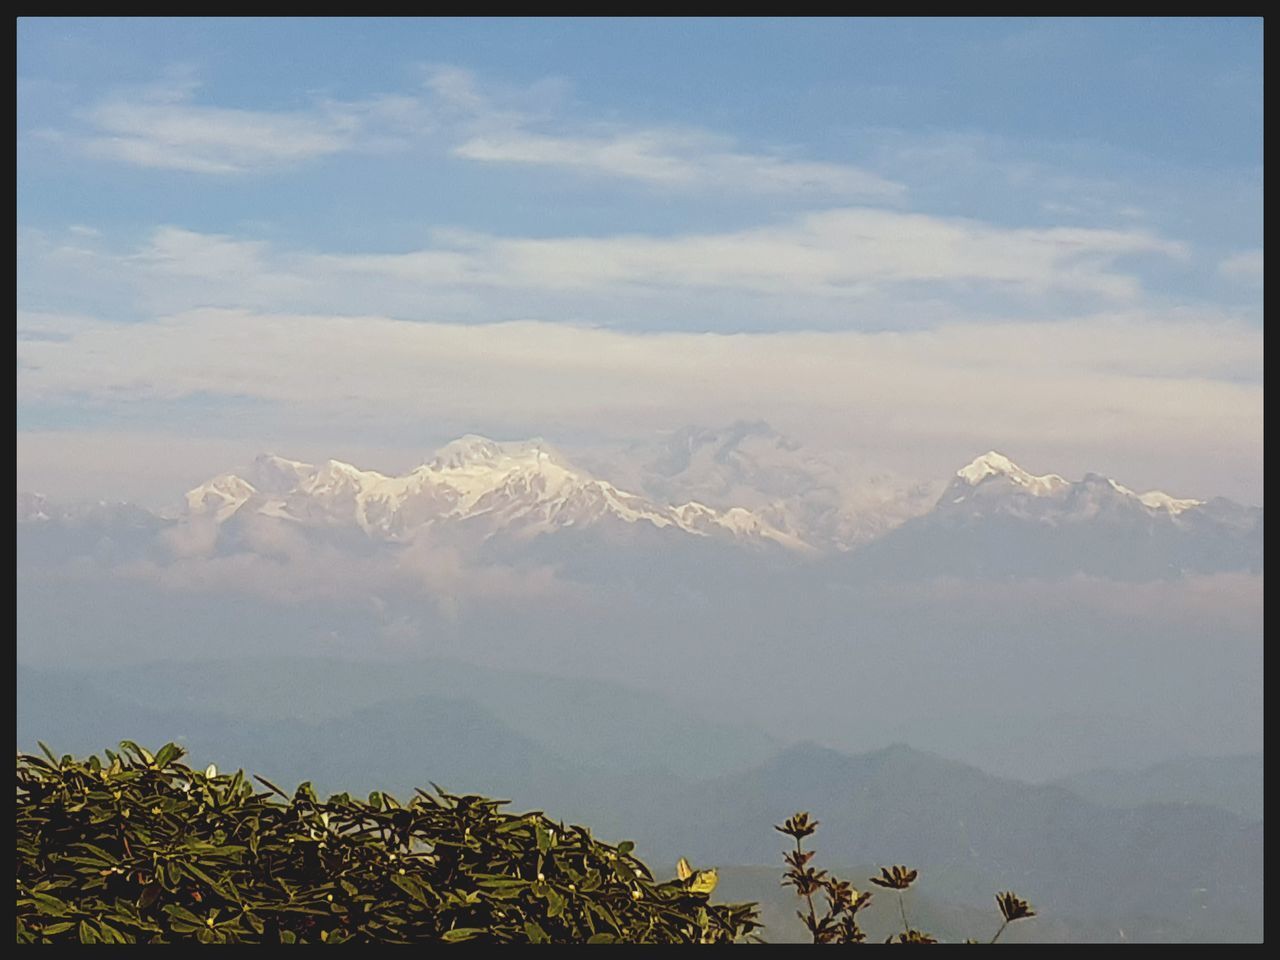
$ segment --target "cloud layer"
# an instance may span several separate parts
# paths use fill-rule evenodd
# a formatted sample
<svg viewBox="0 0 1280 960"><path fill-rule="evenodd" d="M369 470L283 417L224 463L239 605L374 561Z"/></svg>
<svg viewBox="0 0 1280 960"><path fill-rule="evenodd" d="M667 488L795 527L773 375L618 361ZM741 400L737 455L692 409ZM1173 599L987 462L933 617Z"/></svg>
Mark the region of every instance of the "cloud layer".
<svg viewBox="0 0 1280 960"><path fill-rule="evenodd" d="M1192 243L1129 196L1129 182L1106 180L1112 155L1076 146L1070 160L1011 163L1009 145L984 131L880 131L855 149L851 140L811 138L808 147L584 107L562 80L509 87L456 66L417 67L402 89L342 97L298 89L283 99L223 102L180 69L171 83L101 92L48 128L92 180L108 163L201 176L211 207L285 180L308 199L353 175L336 161L359 154L359 187L387 156L429 166L432 188L453 189L483 207L487 182L516 181L535 215L516 218L425 217L384 238L385 210L358 230L234 217L155 223L148 210L130 222L19 226L18 374L20 483L45 487L85 457L124 478L129 455L155 457L155 436L182 434L188 455L207 465L218 451L270 442L279 452L326 456L361 447L403 451L390 468L454 433L543 434L562 442L626 439L687 424L761 418L820 447L846 447L880 466L934 478L994 446L1039 469L1080 475L1093 469L1180 495L1261 499L1262 249L1246 238L1226 247ZM1002 206L998 195L1023 191L1035 210ZM304 178L332 160L331 180ZM645 221L646 207L677 214ZM538 187L564 191L544 203Z"/></svg>
<svg viewBox="0 0 1280 960"><path fill-rule="evenodd" d="M1261 443L1261 333L1211 316L1173 324L1141 314L1101 314L1069 324L968 323L908 332L806 332L755 334L642 333L534 322L465 326L385 318L201 308L146 323L74 325L55 317L48 336L19 343L18 391L25 403L166 404L197 396L249 399L265 405L254 416L276 431L312 432L321 424L338 433L373 429L403 437L444 430L626 438L692 421L713 423L754 416L831 445L855 444L907 468L924 466L906 451L928 450L932 471L951 469L992 444L1032 454L1050 469L1084 471L1131 463L1112 473L1180 495L1224 494L1224 475L1254 472ZM1186 450L1214 451L1213 458L1187 462ZM27 327L40 329L40 317L27 317Z"/></svg>

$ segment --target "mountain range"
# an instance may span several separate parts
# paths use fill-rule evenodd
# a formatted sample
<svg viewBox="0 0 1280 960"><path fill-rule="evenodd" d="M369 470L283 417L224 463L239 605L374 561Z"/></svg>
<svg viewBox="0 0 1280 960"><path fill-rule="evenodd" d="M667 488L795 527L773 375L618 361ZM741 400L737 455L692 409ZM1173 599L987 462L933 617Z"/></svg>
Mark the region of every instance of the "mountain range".
<svg viewBox="0 0 1280 960"><path fill-rule="evenodd" d="M425 541L488 557L546 556L556 537L581 542L682 549L678 544L707 543L765 557L811 562L840 558L833 568L840 578L947 576L1062 576L1077 573L1136 580L1200 573L1262 570L1262 511L1226 500L1177 498L1160 491L1137 492L1095 473L1073 482L1055 474L1033 475L994 450L978 457L943 482L910 483L882 475L855 481L762 424L741 424L718 431L689 429L674 434L657 450L632 450L628 466L613 464L619 484L602 478L541 440L502 443L471 435L454 440L410 473L394 477L334 460L314 464L263 454L241 471L217 475L188 492L179 510L157 515L128 504L60 505L28 492L18 496L19 526L39 525L129 541L164 527L195 528L227 550L243 544L242 529L256 521L279 523L306 535L393 545Z"/></svg>
<svg viewBox="0 0 1280 960"><path fill-rule="evenodd" d="M976 458L947 479L921 485L881 476L859 501L864 479L756 423L689 432L626 451L620 463L561 453L543 442L456 441L402 475L267 456L198 485L171 510L153 511L126 504L63 504L19 494L17 534L18 658L33 665L132 670L160 659L223 658L227 669L208 674L208 697L222 710L250 658L358 658L393 664L424 656L557 674L569 684L554 697L585 705L569 719L499 713L523 734L544 727L569 744L581 726L608 727L617 754L633 753L623 720L643 713L590 684L618 683L698 709L733 728L751 726L781 744L809 738L853 754L901 741L1005 775L1039 781L1107 767L1130 769L1184 756L1255 753L1262 744L1262 510L1209 499L1133 492L1117 481L1032 474L994 452ZM677 724L635 759L641 768L714 769L716 754L737 755L734 738L711 737ZM482 682L455 671L429 675L388 669L383 702L452 697ZM349 668L322 696L341 703ZM880 531L854 544L841 530ZM510 683L504 703L527 702Z"/></svg>

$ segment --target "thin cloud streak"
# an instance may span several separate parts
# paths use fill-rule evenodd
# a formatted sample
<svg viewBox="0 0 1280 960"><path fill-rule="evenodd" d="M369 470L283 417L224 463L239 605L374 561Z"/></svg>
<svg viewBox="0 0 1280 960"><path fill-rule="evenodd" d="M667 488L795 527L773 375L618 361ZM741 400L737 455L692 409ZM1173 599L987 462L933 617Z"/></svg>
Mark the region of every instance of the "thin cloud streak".
<svg viewBox="0 0 1280 960"><path fill-rule="evenodd" d="M1264 254L1262 249L1238 252L1222 260L1218 269L1220 276L1247 285L1262 286L1264 281Z"/></svg>
<svg viewBox="0 0 1280 960"><path fill-rule="evenodd" d="M140 167L221 176L276 171L340 153L407 145L428 132L435 138L427 149L445 147L450 156L474 162L549 167L581 174L636 180L652 187L824 197L889 202L903 198L905 185L850 164L815 161L737 148L732 139L709 131L609 126L528 110L517 102L503 103L481 90L479 80L467 70L445 66L430 71L422 90L401 91L358 102L317 101L306 108L287 112L221 107L195 102L198 84L190 80L110 95L82 112L81 119L88 129L69 135L62 131L43 131L46 136L75 143L91 156Z"/></svg>
<svg viewBox="0 0 1280 960"><path fill-rule="evenodd" d="M481 162L550 167L640 181L651 185L715 191L812 194L869 200L891 201L905 196L906 186L851 165L791 160L767 154L727 151L703 137L684 136L672 131L653 130L631 131L603 136L547 135L515 130L468 139L454 149L453 155Z"/></svg>
<svg viewBox="0 0 1280 960"><path fill-rule="evenodd" d="M205 174L240 174L260 169L288 166L352 148L361 125L355 116L338 112L328 114L284 113L230 109L183 102L179 103L114 100L100 104L89 112L88 119L96 131L83 142L90 155L148 168L169 169Z"/></svg>
<svg viewBox="0 0 1280 960"><path fill-rule="evenodd" d="M949 292L958 303L979 293L1044 307L1063 295L1104 303L1137 302L1143 293L1140 279L1127 270L1125 259L1140 256L1179 260L1189 256L1185 246L1144 230L1006 228L979 221L858 207L829 210L746 230L666 236L638 235L538 238L440 230L429 247L394 253L323 253L278 249L264 242L161 225L136 251L118 252L103 243L48 239L25 244L24 259L53 283L73 268L81 288L131 286L140 306L152 312L177 312L195 305L404 314L406 303L419 315L477 320L512 318L534 293L557 302L551 319L573 316L626 325L629 310L661 302L686 325L699 323L698 305L684 298L704 294L748 298L755 313L814 314L878 297L906 306L925 287L934 302ZM922 322L913 312L899 310L902 326ZM859 313L847 313L846 325L857 325ZM443 315L432 305L452 301Z"/></svg>

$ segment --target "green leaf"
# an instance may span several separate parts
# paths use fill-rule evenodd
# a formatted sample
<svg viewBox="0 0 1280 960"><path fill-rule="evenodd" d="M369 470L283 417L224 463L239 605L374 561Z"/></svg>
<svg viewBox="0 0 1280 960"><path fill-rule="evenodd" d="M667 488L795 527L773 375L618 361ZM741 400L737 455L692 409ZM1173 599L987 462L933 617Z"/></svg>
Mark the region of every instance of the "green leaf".
<svg viewBox="0 0 1280 960"><path fill-rule="evenodd" d="M180 920L195 926L199 926L204 924L204 920L181 905L175 904L165 905L163 909L169 916L176 920Z"/></svg>
<svg viewBox="0 0 1280 960"><path fill-rule="evenodd" d="M33 891L28 895L38 906L38 913L62 917L67 914L67 905L56 897L40 892Z"/></svg>
<svg viewBox="0 0 1280 960"><path fill-rule="evenodd" d="M560 916L564 911L566 904L565 899L553 889L547 888L547 894L548 906L547 915L550 919Z"/></svg>
<svg viewBox="0 0 1280 960"><path fill-rule="evenodd" d="M525 931L530 943L545 943L550 941L550 937L542 927L535 922L530 920L525 922Z"/></svg>
<svg viewBox="0 0 1280 960"><path fill-rule="evenodd" d="M265 778L259 775L254 775L254 778L268 787L272 791L287 801L291 799L283 790Z"/></svg>
<svg viewBox="0 0 1280 960"><path fill-rule="evenodd" d="M100 847L88 842L79 842L70 845L70 848L84 851L90 857L95 861L108 865L113 865L117 863L119 858Z"/></svg>
<svg viewBox="0 0 1280 960"><path fill-rule="evenodd" d="M393 875L391 879L394 884L425 906L430 906L426 898L420 885L417 881L407 876Z"/></svg>
<svg viewBox="0 0 1280 960"><path fill-rule="evenodd" d="M464 928L455 928L445 932L442 936L442 939L448 942L463 942L472 939L485 933L485 928L466 927Z"/></svg>
<svg viewBox="0 0 1280 960"><path fill-rule="evenodd" d="M157 900L163 888L159 884L153 883L144 887L138 899L137 904L140 909L146 909L153 905Z"/></svg>
<svg viewBox="0 0 1280 960"><path fill-rule="evenodd" d="M181 747L171 742L164 745L155 756L155 765L162 768L167 766L168 764L184 755L186 751Z"/></svg>
<svg viewBox="0 0 1280 960"><path fill-rule="evenodd" d="M133 753L141 759L148 765L153 765L155 757L148 751L132 741L124 740L119 743L122 750Z"/></svg>
<svg viewBox="0 0 1280 960"><path fill-rule="evenodd" d="M122 944L128 942L126 938L120 931L113 927L105 921L99 919L98 923L102 934L102 938L104 942Z"/></svg>

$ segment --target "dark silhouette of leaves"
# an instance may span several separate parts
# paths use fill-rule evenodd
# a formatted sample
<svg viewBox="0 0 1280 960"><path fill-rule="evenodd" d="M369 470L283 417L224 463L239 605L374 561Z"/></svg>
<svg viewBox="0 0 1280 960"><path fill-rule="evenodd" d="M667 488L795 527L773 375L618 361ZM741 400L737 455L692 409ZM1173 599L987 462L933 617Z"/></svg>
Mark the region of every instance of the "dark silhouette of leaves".
<svg viewBox="0 0 1280 960"><path fill-rule="evenodd" d="M759 927L756 904L711 904L714 869L658 883L627 841L614 846L596 841L585 827L554 822L541 813L513 814L501 810L505 802L472 795L420 791L406 804L377 791L365 802L341 793L322 801L306 782L291 795L262 779L269 791L259 793L244 775L195 770L179 762L184 751L171 743L155 753L127 741L105 760L17 756L17 942L155 943L176 942L235 943L598 942L715 943L749 939Z"/></svg>

